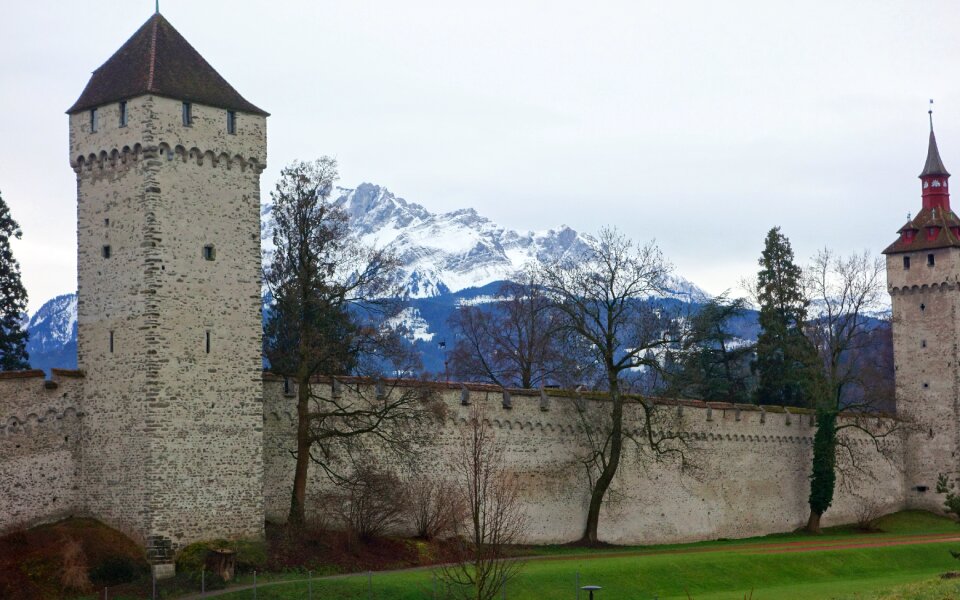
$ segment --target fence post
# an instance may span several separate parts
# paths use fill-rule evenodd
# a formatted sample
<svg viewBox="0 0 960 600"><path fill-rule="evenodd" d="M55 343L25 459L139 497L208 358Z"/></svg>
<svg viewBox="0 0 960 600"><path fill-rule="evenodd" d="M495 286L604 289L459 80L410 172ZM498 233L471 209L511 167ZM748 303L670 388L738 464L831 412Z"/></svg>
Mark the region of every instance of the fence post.
<svg viewBox="0 0 960 600"><path fill-rule="evenodd" d="M312 600L312 571L308 571L308 600Z"/></svg>
<svg viewBox="0 0 960 600"><path fill-rule="evenodd" d="M433 597L432 595L433 600L436 600L437 596L437 576L435 571L433 574Z"/></svg>
<svg viewBox="0 0 960 600"><path fill-rule="evenodd" d="M254 600L256 600L257 596L257 585L256 570L254 570L253 573L253 596Z"/></svg>
<svg viewBox="0 0 960 600"><path fill-rule="evenodd" d="M505 575L502 575L501 580L501 596L502 600L506 600L506 579Z"/></svg>
<svg viewBox="0 0 960 600"><path fill-rule="evenodd" d="M201 596L205 595L205 567L206 566L202 567L201 578Z"/></svg>
<svg viewBox="0 0 960 600"><path fill-rule="evenodd" d="M151 568L152 576L152 599L155 600L157 599L157 586L156 573Z"/></svg>

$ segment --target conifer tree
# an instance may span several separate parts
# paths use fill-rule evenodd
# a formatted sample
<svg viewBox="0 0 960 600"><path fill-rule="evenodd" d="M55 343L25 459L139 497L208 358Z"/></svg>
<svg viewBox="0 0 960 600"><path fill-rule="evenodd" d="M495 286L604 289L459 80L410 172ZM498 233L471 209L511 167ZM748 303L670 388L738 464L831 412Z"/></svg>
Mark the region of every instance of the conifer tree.
<svg viewBox="0 0 960 600"><path fill-rule="evenodd" d="M776 226L767 233L754 292L760 305L759 322L761 328L756 347L757 355L754 368L758 376L757 403L790 406L808 406L812 405L811 371L815 370L816 360L815 350L803 333L808 303L804 296L800 268L795 264L793 252L788 240Z"/></svg>
<svg viewBox="0 0 960 600"><path fill-rule="evenodd" d="M27 293L21 282L20 267L12 252L10 244L11 238L20 238L22 233L18 224L12 217L8 207L0 195L0 371L29 369L28 356L26 349L28 335L22 326L22 319L27 306Z"/></svg>

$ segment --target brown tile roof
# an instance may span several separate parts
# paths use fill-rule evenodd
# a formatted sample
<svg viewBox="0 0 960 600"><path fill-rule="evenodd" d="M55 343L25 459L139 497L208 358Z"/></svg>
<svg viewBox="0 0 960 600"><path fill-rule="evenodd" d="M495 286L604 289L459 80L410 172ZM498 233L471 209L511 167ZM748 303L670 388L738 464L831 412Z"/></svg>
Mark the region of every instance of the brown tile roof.
<svg viewBox="0 0 960 600"><path fill-rule="evenodd" d="M71 114L109 103L144 95L150 94L227 109L266 116L266 112L247 101L221 76L211 66L161 14L155 14L109 59L95 71L80 97L66 113Z"/></svg>
<svg viewBox="0 0 960 600"><path fill-rule="evenodd" d="M916 234L912 241L907 242L903 235L882 252L885 254L901 253L949 247L960 247L960 238L951 231L950 227L960 227L960 219L952 210L946 211L941 208L927 209L920 210L916 217L899 229L898 234L910 229L916 230ZM928 239L927 232L927 227L937 227L937 235L932 239Z"/></svg>

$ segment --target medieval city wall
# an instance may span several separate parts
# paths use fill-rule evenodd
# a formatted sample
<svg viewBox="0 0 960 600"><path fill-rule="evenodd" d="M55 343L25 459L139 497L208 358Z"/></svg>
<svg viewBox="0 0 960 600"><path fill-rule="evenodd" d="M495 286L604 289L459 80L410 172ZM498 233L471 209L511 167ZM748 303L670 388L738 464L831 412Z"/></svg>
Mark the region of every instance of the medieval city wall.
<svg viewBox="0 0 960 600"><path fill-rule="evenodd" d="M82 511L83 501L80 486L79 450L81 437L81 414L78 407L84 381L78 372L55 370L51 380L46 380L43 371L31 371L0 373L0 532L16 527L51 520Z"/></svg>
<svg viewBox="0 0 960 600"><path fill-rule="evenodd" d="M718 403L660 401L654 408L655 436L684 433L687 468L681 470L678 456L656 459L629 446L601 516L600 537L611 543L663 543L752 536L793 530L805 524L808 514L809 473L815 424L808 411ZM399 473L414 482L450 477L460 450L461 432L473 410L480 410L503 445L509 467L521 482L524 508L528 518L527 541L537 543L562 543L579 538L585 521L589 486L581 460L587 445L576 406L577 396L551 390L549 395L513 390L506 409L502 390L488 386L428 385L445 410L445 416L413 425L427 430L430 441L417 460L419 474ZM868 435L851 433L847 437L863 471L850 470L839 482L835 502L824 518L824 525L855 521L864 505L887 513L904 508L903 451L899 433L883 439L879 454ZM264 388L265 414L264 437L265 503L267 520L282 522L288 512L294 465L290 452L295 434L296 400L281 380L267 378ZM330 519L329 482L313 464L308 494L308 510ZM626 427L633 429L642 423L642 407L635 403L626 407ZM583 399L587 414L599 418L606 404L601 399ZM371 461L391 465L388 456L371 456ZM368 383L361 393L369 398L375 393ZM402 388L388 388L386 394L404 393ZM351 393L351 384L343 384L342 393Z"/></svg>

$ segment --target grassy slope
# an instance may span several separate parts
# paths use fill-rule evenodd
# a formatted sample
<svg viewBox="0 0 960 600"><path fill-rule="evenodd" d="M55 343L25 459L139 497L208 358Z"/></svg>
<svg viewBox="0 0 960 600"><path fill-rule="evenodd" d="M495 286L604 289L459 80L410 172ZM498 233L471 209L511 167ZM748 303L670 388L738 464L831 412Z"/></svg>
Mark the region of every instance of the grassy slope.
<svg viewBox="0 0 960 600"><path fill-rule="evenodd" d="M579 571L581 584L593 583L605 587L600 598L637 599L687 599L687 593L696 600L742 599L752 588L754 600L784 598L798 599L861 598L862 594L932 577L939 573L959 566L946 550L959 544L938 543L909 546L820 551L804 553L760 554L755 544L812 539L804 534L784 534L748 540L708 542L677 547L657 547L656 550L714 547L722 552L659 554L636 556L615 556L610 552L629 550L622 548L597 551L586 557L583 549L553 548L559 556L552 560L535 560L528 563L520 576L509 585L508 599L574 599L576 576ZM379 600L398 600L431 598L432 573L421 571L373 575L373 597ZM956 523L925 513L908 512L888 517L879 524L886 532L864 536L869 541L878 541L894 535L929 533L960 533ZM334 580L314 581L314 598L366 598L367 582L366 575ZM278 587L259 589L258 599L297 599L306 597L306 584L291 584ZM815 540L851 539L853 531L848 528L835 528ZM228 599L249 598L251 592L240 592L221 597ZM561 556L574 551L582 554L578 556Z"/></svg>

